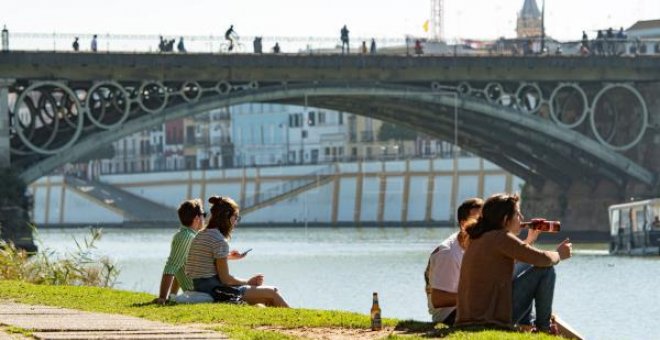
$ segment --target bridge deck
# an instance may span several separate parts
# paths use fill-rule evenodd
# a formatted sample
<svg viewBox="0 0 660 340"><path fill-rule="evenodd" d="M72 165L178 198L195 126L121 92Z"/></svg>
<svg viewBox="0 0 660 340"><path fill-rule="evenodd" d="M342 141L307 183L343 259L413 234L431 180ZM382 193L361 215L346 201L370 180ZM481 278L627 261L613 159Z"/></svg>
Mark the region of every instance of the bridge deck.
<svg viewBox="0 0 660 340"><path fill-rule="evenodd" d="M185 81L189 80L204 81L233 80L278 82L317 81L359 81L406 82L439 80L446 81L507 81L657 81L660 77L660 56L615 57L533 56L529 57L495 56L441 56L353 55L267 55L245 54L224 55L220 54L187 54L183 55L148 53L85 53L14 51L0 53L0 78L27 79L51 79L77 81L101 80L132 81L152 80Z"/></svg>

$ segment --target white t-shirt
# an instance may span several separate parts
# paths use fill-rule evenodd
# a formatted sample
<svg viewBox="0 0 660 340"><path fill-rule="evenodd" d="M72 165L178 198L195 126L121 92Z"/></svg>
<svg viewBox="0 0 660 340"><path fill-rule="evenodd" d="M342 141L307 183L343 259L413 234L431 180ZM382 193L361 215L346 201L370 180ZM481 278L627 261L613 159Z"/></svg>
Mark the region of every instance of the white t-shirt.
<svg viewBox="0 0 660 340"><path fill-rule="evenodd" d="M452 293L457 293L460 275L461 264L464 252L457 239L458 231L443 241L433 252L430 256L425 276L427 287L427 296L429 312L432 316L433 322L441 322L454 311L457 307L452 307L434 308L431 301L431 289L436 289Z"/></svg>

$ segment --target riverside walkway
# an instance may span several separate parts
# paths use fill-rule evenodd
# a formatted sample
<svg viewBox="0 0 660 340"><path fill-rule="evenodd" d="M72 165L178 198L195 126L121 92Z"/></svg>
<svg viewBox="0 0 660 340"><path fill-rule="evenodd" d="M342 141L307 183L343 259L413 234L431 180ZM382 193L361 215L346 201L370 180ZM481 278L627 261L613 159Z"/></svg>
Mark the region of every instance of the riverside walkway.
<svg viewBox="0 0 660 340"><path fill-rule="evenodd" d="M176 326L129 316L110 314L86 312L70 309L46 306L20 304L0 300L0 340L11 339L28 339L27 334L36 339L177 339L229 339L226 335L208 330L183 326Z"/></svg>

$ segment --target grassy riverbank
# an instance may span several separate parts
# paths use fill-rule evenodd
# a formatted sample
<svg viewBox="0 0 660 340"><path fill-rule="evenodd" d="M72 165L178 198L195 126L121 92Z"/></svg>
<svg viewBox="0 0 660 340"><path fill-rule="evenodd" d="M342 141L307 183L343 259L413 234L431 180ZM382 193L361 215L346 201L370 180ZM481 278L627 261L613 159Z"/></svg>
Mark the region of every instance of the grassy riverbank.
<svg viewBox="0 0 660 340"><path fill-rule="evenodd" d="M80 310L128 315L175 324L204 324L207 328L221 331L236 339L294 339L322 334L335 333L351 338L352 332L358 332L361 338L418 339L434 336L445 336L449 339L558 339L544 335L536 335L491 331L450 333L442 327L435 328L428 323L387 319L383 321L386 331L372 334L364 331L369 328L370 323L368 315L347 312L298 309L261 308L223 304L207 304L159 306L149 303L155 296L148 294L92 287L35 285L17 281L2 280L0 284L0 299L30 304L38 304L71 308Z"/></svg>

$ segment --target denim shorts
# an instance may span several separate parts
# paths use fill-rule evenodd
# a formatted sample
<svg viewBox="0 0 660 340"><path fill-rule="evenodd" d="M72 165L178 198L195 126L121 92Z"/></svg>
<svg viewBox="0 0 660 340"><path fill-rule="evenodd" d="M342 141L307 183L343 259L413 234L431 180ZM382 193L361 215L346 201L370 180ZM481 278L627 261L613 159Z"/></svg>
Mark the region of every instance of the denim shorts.
<svg viewBox="0 0 660 340"><path fill-rule="evenodd" d="M203 292L208 294L212 294L211 293L214 287L221 286L226 286L220 281L218 276L213 276L213 277L193 279L193 285L195 291ZM240 286L234 286L234 288L238 289L243 296L249 287L249 285L242 285Z"/></svg>

